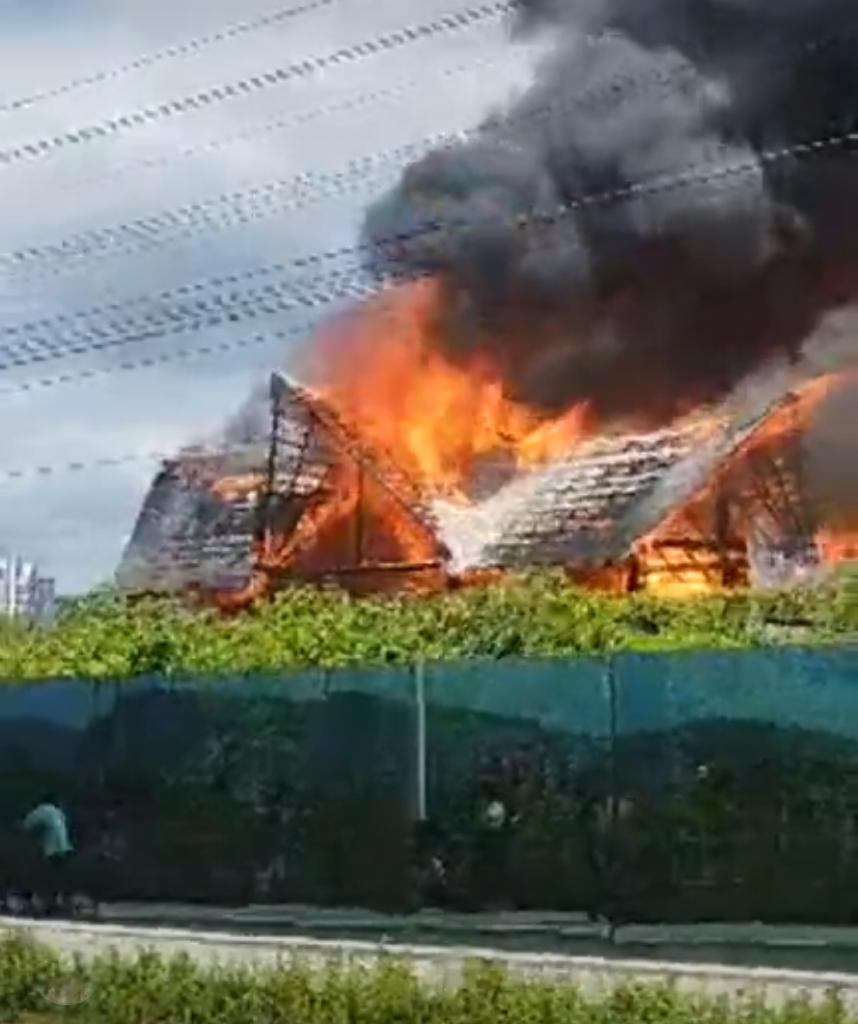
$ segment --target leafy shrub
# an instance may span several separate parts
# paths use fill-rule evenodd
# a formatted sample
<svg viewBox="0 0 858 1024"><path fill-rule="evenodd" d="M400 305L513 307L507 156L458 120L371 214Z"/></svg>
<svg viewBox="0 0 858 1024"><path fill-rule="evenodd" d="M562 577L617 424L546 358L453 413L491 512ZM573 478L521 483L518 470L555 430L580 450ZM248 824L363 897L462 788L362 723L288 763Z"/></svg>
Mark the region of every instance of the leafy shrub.
<svg viewBox="0 0 858 1024"><path fill-rule="evenodd" d="M416 660L496 659L511 656L562 656L634 650L732 649L793 642L799 629L801 642L829 643L858 632L858 607L847 585L760 595L740 593L680 601L642 595L614 596L571 588L561 575L544 574L507 579L497 585L419 599L405 596L355 600L341 593L310 588L293 588L235 618L224 618L211 611L194 612L175 603L148 600L134 603L106 593L71 605L53 628L0 627L0 680L67 677L116 678L149 673L235 673L268 672L307 666L338 666L363 663L411 664Z"/></svg>
<svg viewBox="0 0 858 1024"><path fill-rule="evenodd" d="M169 961L147 952L132 961L109 956L86 963L65 964L55 954L14 937L0 943L0 1015L13 1022L30 1013L43 1013L42 1021L77 1020L85 1024L156 1024L179 1021L185 1024L785 1024L848 1024L851 1019L834 996L816 1008L799 1001L775 1011L751 1002L736 1005L682 996L669 987L624 986L598 1001L585 999L571 984L515 980L495 965L470 965L458 987L431 987L419 984L409 967L390 959L369 970L332 963L324 970L312 971L297 961L276 969L244 968L202 968L183 956ZM63 984L83 997L60 1008L49 993L62 991Z"/></svg>

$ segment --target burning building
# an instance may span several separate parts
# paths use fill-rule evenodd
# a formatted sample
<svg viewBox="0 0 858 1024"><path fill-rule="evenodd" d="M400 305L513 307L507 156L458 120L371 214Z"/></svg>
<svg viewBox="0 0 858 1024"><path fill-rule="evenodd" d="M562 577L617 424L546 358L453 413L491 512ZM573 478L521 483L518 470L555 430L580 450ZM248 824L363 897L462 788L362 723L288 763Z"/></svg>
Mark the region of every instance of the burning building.
<svg viewBox="0 0 858 1024"><path fill-rule="evenodd" d="M186 453L165 467L151 490L119 574L124 587L138 591L197 587L238 604L287 580L333 580L359 592L403 586L434 588L520 566L564 566L573 578L623 589L646 587L675 592L788 581L855 555L858 509L855 481L855 368L858 363L858 190L854 159L858 69L852 7L843 0L698 0L655 0L643 11L637 0L517 0L517 29L551 38L529 89L468 134L417 160L367 212L360 246L365 272L378 280L378 296L323 327L291 368L303 390L277 379L267 427L247 443L229 434L221 454ZM825 442L815 418L834 392L847 396Z"/></svg>
<svg viewBox="0 0 858 1024"><path fill-rule="evenodd" d="M490 462L483 481L475 471L476 497L416 482L388 454L367 441L322 399L274 374L271 381L269 434L216 454L190 451L163 466L150 490L118 575L121 586L130 593L199 592L227 609L240 607L289 583L334 583L356 594L398 590L434 591L512 569L563 567L574 581L621 591L648 589L667 594L691 594L752 584L776 584L814 575L829 561L858 557L858 536L839 534L836 555L830 551L831 537L802 489L800 444L810 411L834 383L826 376L736 415L695 416L668 429L593 437L535 466L499 472Z"/></svg>
<svg viewBox="0 0 858 1024"><path fill-rule="evenodd" d="M150 489L118 574L120 588L133 593L171 593L194 591L216 598L223 607L239 606L287 581L336 582L360 593L400 586L441 586L445 554L430 510L416 487L392 461L366 448L334 409L312 394L275 375L271 379L269 429L266 433L215 454L191 451L164 465Z"/></svg>

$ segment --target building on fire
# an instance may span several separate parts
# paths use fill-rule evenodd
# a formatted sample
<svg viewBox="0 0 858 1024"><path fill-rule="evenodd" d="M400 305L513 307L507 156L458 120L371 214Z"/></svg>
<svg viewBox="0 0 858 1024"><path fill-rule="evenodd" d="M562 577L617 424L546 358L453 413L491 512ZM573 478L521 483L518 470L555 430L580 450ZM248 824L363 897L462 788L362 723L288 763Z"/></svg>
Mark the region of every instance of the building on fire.
<svg viewBox="0 0 858 1024"><path fill-rule="evenodd" d="M514 474L485 498L459 503L428 495L382 452L376 451L323 400L275 375L271 383L270 430L213 452L191 450L164 464L150 488L118 572L119 587L131 594L198 593L229 609L294 582L335 584L357 594L402 590L434 591L513 569L562 566L574 581L622 591L646 589L668 594L781 583L815 572L830 553L803 492L799 438L816 383L757 402L754 408L688 421L666 430L597 438L540 468ZM836 556L854 558L858 551L840 546Z"/></svg>

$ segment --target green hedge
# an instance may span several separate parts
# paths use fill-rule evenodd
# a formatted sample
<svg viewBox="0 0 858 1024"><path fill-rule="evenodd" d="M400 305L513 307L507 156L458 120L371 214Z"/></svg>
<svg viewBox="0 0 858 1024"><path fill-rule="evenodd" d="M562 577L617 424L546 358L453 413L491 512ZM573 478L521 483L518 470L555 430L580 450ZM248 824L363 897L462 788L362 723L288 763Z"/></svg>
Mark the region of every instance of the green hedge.
<svg viewBox="0 0 858 1024"><path fill-rule="evenodd" d="M560 575L513 577L498 585L427 598L402 597L355 600L341 593L308 588L290 590L240 616L225 619L212 612L193 612L176 604L154 601L130 603L108 593L78 602L65 610L56 625L42 630L5 625L0 636L0 680L64 677L110 678L149 673L267 672L306 666L387 663L514 656L563 656L625 650L731 649L792 642L835 642L858 629L858 608L851 589L844 584L764 595L737 594L682 601L661 600L643 595L618 597L570 588Z"/></svg>
<svg viewBox="0 0 858 1024"><path fill-rule="evenodd" d="M852 1019L833 996L816 1009L801 1001L775 1011L749 1001L737 1006L680 996L667 987L622 987L599 1001L587 1000L568 984L514 981L493 965L471 966L459 987L442 989L419 985L409 967L391 960L372 970L332 966L316 973L297 963L277 969L200 968L184 957L168 961L147 953L132 962L109 956L89 963L65 964L48 950L15 938L0 942L0 1018L12 1021L42 1021L77 1020L85 1024L379 1024L665 1024L848 1024Z"/></svg>

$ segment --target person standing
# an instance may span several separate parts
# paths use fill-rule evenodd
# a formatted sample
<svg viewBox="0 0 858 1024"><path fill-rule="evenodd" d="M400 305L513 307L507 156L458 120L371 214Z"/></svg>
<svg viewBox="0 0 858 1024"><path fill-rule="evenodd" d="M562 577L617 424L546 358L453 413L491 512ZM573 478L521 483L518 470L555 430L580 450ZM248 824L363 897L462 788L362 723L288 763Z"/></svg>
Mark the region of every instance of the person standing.
<svg viewBox="0 0 858 1024"><path fill-rule="evenodd" d="M69 834L68 820L65 812L53 795L48 794L32 809L22 822L23 830L37 834L40 845L40 858L38 876L38 888L44 891L47 911L57 911L68 895L68 869L74 850Z"/></svg>

